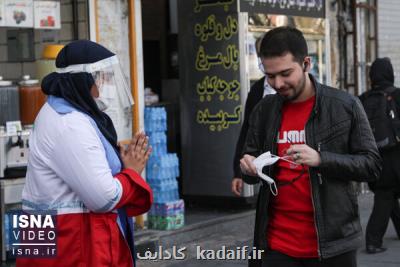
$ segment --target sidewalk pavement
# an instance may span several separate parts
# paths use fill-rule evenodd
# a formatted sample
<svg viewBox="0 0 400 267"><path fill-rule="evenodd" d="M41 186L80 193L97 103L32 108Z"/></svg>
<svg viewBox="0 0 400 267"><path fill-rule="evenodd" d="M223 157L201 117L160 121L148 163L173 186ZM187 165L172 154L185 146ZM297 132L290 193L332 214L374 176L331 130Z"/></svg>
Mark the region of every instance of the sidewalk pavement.
<svg viewBox="0 0 400 267"><path fill-rule="evenodd" d="M391 267L400 266L400 242L391 221L384 237L383 246L388 248L388 250L382 253L369 255L365 251L365 247L361 248L358 252L358 267ZM372 210L373 204L373 193L362 195L359 198L359 206L361 218L361 222L364 233L365 231L369 216ZM365 244L364 238L362 243Z"/></svg>
<svg viewBox="0 0 400 267"><path fill-rule="evenodd" d="M252 241L254 222L254 211L243 211L234 215L226 215L216 219L211 219L212 230L210 231L209 227L200 225L195 227L200 228L200 232L191 236L191 231L184 234L185 238L171 238L175 241L171 243L179 248L186 247L186 259L182 261L172 260L151 261L147 260L138 261L137 267L150 267L154 266L161 267L195 267L199 266L214 267L243 267L247 266L247 260L206 260L196 259L196 246L206 249L219 250L223 245L230 249L236 249L236 247L249 246L251 247ZM384 238L384 246L388 248L387 252L373 255L366 254L364 246L358 250L358 267L396 267L400 266L400 241L397 237L391 221ZM373 193L359 195L359 205L361 218L361 222L364 232L373 205ZM208 232L202 237L201 232ZM170 239L167 235L163 238ZM164 243L160 242L161 246Z"/></svg>
<svg viewBox="0 0 400 267"><path fill-rule="evenodd" d="M255 214L254 210L246 211L229 211L203 210L200 212L189 211L187 217L189 224L183 228L175 231L160 231L146 230L136 236L137 252L143 253L148 249L155 251L159 246L166 249L176 246L178 248L186 247L185 252L186 256L185 260L165 260L159 261L139 260L136 267L195 267L199 266L204 267L243 267L247 266L247 260L204 260L196 259L196 245L204 249L216 250L221 249L224 245L228 249L233 249L244 246L252 247L252 242ZM384 246L388 248L386 252L373 255L366 254L364 246L358 252L358 267L400 267L400 240L398 240L392 224L390 223L384 238ZM359 204L362 228L364 231L373 205L373 194L364 194L359 197ZM0 267L12 267L16 264L12 262L0 263Z"/></svg>

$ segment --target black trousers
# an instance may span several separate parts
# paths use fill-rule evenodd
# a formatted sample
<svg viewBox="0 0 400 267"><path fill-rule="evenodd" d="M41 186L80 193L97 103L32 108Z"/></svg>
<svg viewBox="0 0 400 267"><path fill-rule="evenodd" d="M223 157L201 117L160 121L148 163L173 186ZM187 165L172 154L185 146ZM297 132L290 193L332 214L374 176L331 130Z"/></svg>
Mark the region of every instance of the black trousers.
<svg viewBox="0 0 400 267"><path fill-rule="evenodd" d="M262 261L262 267L356 267L357 265L356 255L356 251L349 252L330 258L321 260L317 258L308 259L296 258L291 257L276 251L268 250L264 255Z"/></svg>
<svg viewBox="0 0 400 267"><path fill-rule="evenodd" d="M394 191L388 190L381 190L377 189L374 193L374 204L373 209L368 222L366 230L366 245L373 245L377 247L381 247L383 242L383 238L388 226L389 220L391 218L396 231L399 238L400 238L400 207L399 202L396 195Z"/></svg>

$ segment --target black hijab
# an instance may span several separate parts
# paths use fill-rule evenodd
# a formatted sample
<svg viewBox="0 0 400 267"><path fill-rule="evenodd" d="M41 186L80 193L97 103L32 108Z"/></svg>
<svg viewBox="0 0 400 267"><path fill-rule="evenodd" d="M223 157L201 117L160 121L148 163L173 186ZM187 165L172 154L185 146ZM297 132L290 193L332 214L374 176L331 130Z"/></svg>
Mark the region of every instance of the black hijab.
<svg viewBox="0 0 400 267"><path fill-rule="evenodd" d="M392 65L389 58L385 57L386 58L377 58L373 63L370 70L369 74L371 82L372 88L374 90L383 90L387 88L388 87L393 87L394 85L394 73Z"/></svg>
<svg viewBox="0 0 400 267"><path fill-rule="evenodd" d="M83 72L81 73L62 73L52 72L43 79L41 86L43 92L47 95L51 95L65 99L68 102L75 108L88 115L93 119L101 132L104 136L114 148L119 156L117 142L117 135L113 124L109 116L105 113L99 110L90 92L92 87L95 82L91 74ZM80 64L87 64L96 62L115 55L107 49L96 43L86 40L80 40L69 43L57 54L56 63L56 68L64 68L71 65Z"/></svg>
<svg viewBox="0 0 400 267"><path fill-rule="evenodd" d="M91 74L87 73L59 73L53 72L45 77L42 82L42 89L45 94L63 98L77 109L89 115L95 122L101 132L104 136L114 148L122 164L117 144L117 135L113 124L108 115L100 111L90 93L91 88L95 82ZM109 57L113 56L114 54L99 44L85 40L80 40L68 44L60 51L56 59L56 67L63 68L72 65L93 63ZM135 259L131 224L128 220L126 212L124 208L120 208L118 211L122 227L132 254L132 258Z"/></svg>

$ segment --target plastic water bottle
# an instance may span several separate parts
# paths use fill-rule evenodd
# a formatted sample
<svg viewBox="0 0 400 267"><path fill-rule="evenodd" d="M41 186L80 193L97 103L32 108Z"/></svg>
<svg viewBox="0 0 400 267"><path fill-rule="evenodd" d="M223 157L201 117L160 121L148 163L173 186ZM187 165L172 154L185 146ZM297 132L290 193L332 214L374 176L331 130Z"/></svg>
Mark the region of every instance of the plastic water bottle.
<svg viewBox="0 0 400 267"><path fill-rule="evenodd" d="M162 113L161 108L157 108L157 131L160 132L162 131Z"/></svg>

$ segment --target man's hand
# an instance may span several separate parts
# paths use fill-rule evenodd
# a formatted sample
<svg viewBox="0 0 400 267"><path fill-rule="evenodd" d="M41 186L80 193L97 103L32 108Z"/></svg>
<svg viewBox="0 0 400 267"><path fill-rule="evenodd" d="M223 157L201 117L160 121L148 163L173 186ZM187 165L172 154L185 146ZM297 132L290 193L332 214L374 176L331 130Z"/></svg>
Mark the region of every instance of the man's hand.
<svg viewBox="0 0 400 267"><path fill-rule="evenodd" d="M257 173L256 167L253 163L253 161L255 158L256 157L247 154L246 153L240 161L240 167L242 172L247 175L252 176L258 176Z"/></svg>
<svg viewBox="0 0 400 267"><path fill-rule="evenodd" d="M243 186L243 182L241 178L235 178L237 177L233 178L232 183L232 192L237 196L241 196L241 194Z"/></svg>
<svg viewBox="0 0 400 267"><path fill-rule="evenodd" d="M303 144L298 144L300 145L291 145L289 149L287 151L287 155L292 156L292 157L295 163L302 164L312 167L316 167L320 165L321 163L321 158L319 153L318 152L307 145Z"/></svg>

